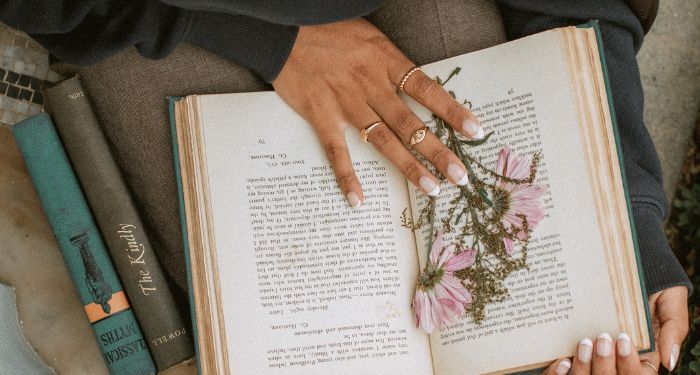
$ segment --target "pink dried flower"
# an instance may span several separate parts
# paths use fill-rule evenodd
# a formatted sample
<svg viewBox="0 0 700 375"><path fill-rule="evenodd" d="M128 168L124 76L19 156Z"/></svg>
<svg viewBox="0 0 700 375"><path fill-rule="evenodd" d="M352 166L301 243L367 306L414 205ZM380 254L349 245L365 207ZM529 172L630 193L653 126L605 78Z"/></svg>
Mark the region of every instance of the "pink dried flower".
<svg viewBox="0 0 700 375"><path fill-rule="evenodd" d="M472 296L462 282L454 276L454 272L470 267L474 262L476 257L476 248L465 248L460 251L454 246L443 247L443 236L440 231L437 235L429 254L429 261L424 270L418 277L415 294L412 305L416 318L418 326L428 333L432 333L436 328L441 329L455 321L459 317L465 313L465 306L472 302Z"/></svg>
<svg viewBox="0 0 700 375"><path fill-rule="evenodd" d="M528 234L525 227L525 219L527 222L527 229L533 230L545 216L545 211L542 205L541 198L544 193L544 189L537 185L529 183L513 183L500 179L494 192L494 200L495 211L501 218L501 222L508 231L514 234L517 239L523 241L527 239ZM496 168L496 172L505 177L517 180L523 180L529 178L532 162L530 158L515 155L507 145L499 153ZM504 237L503 241L508 255L512 255L514 251L513 238Z"/></svg>

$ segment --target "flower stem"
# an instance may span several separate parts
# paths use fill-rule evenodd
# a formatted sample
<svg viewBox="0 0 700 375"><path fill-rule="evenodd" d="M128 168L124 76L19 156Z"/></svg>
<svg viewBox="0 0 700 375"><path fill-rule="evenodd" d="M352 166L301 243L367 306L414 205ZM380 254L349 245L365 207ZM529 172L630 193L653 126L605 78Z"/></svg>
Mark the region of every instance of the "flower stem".
<svg viewBox="0 0 700 375"><path fill-rule="evenodd" d="M436 210L436 198L431 196L429 203L431 205L430 212L430 229L428 245L428 253L427 257L426 266L430 261L430 255L434 240L435 236L435 232Z"/></svg>

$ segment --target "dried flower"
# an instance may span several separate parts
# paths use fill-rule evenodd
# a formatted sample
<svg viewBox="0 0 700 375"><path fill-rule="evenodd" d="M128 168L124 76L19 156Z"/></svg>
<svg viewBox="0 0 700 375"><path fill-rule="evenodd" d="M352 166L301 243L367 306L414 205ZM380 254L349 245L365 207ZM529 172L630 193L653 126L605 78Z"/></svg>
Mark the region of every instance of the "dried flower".
<svg viewBox="0 0 700 375"><path fill-rule="evenodd" d="M454 272L470 267L474 263L476 256L476 250L472 248L459 249L455 246L444 247L443 235L439 231L429 254L429 260L424 270L418 277L412 307L416 316L417 325L428 333L432 333L436 328L440 329L453 322L466 312L466 305L472 302L472 297L461 280L454 276Z"/></svg>
<svg viewBox="0 0 700 375"><path fill-rule="evenodd" d="M529 158L515 155L507 145L499 153L495 171L505 178L500 180L493 190L494 211L500 218L503 225L514 237L521 241L525 241L529 235L529 231L533 230L544 217L545 211L541 204L541 198L544 193L544 189L537 185L529 183L514 183L513 180L528 180L532 166L532 162ZM512 255L514 250L513 239L505 236L503 240L507 254Z"/></svg>

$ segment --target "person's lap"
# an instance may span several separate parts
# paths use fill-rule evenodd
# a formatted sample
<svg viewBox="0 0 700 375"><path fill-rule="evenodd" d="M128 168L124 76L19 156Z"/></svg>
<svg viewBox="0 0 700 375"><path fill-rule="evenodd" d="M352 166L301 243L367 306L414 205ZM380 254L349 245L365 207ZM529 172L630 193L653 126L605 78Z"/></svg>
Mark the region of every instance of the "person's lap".
<svg viewBox="0 0 700 375"><path fill-rule="evenodd" d="M185 269L180 228L178 203L166 103L167 96L260 91L272 88L244 67L190 45L181 45L171 55L161 60L150 60L142 57L132 48L97 64L87 67L56 66L64 74L79 73L86 91L91 98L105 133L113 147L113 151L149 232L154 249L173 284L173 289L184 312L187 308ZM492 46L505 41L502 23L495 4L491 1L463 0L438 1L388 0L382 7L367 18L380 29L418 66L449 57ZM231 119L231 126L236 126L235 119Z"/></svg>

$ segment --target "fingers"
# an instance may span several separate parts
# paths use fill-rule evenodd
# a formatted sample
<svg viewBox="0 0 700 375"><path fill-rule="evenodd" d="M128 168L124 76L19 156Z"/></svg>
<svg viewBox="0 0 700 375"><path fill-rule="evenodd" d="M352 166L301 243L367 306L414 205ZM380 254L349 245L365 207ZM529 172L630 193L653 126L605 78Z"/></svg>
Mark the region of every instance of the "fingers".
<svg viewBox="0 0 700 375"><path fill-rule="evenodd" d="M629 336L622 332L618 337L615 344L616 346L616 367L619 375L634 375L642 373L642 367L636 347L632 342Z"/></svg>
<svg viewBox="0 0 700 375"><path fill-rule="evenodd" d="M551 364L547 369L544 374L547 375L564 375L569 374L572 366L571 362L567 359L560 359Z"/></svg>
<svg viewBox="0 0 700 375"><path fill-rule="evenodd" d="M658 349L662 363L668 370L673 370L677 364L680 350L680 345L685 338L688 332L687 288L683 286L671 288L661 291L656 301L656 313L659 321L660 327L658 338Z"/></svg>
<svg viewBox="0 0 700 375"><path fill-rule="evenodd" d="M616 369L615 350L612 339L609 334L603 333L596 338L594 348L592 360L592 369L591 374L598 375L602 375L615 374Z"/></svg>
<svg viewBox="0 0 700 375"><path fill-rule="evenodd" d="M355 208L360 206L364 200L364 196L361 185L356 175L345 139L345 131L349 126L337 104L329 100L316 102L314 106L310 106L300 113L307 119L317 133L325 154L334 172L339 188L351 207Z"/></svg>
<svg viewBox="0 0 700 375"><path fill-rule="evenodd" d="M356 208L360 206L364 200L364 197L361 185L356 175L344 136L344 133L340 132L321 137L321 141L326 156L334 171L339 188L346 198L351 207Z"/></svg>
<svg viewBox="0 0 700 375"><path fill-rule="evenodd" d="M374 129L368 136L368 141L393 164L399 168L399 169L410 182L421 189L430 196L437 196L440 192L439 182L436 177L432 175L425 166L416 159L397 137L387 125L382 124Z"/></svg>
<svg viewBox="0 0 700 375"><path fill-rule="evenodd" d="M641 369L640 374L647 375L654 375L658 374L658 370L656 370L660 368L660 361L659 357L658 352L651 352L640 355L640 363ZM646 364L643 362L647 362Z"/></svg>
<svg viewBox="0 0 700 375"><path fill-rule="evenodd" d="M593 344L591 340L587 338L585 338L579 342L577 349L576 355L573 360L572 367L570 374L575 375L588 375L591 373L591 369L593 352Z"/></svg>
<svg viewBox="0 0 700 375"><path fill-rule="evenodd" d="M438 179L420 162L411 153L393 131L389 128L384 118L384 123L373 128L369 133L366 140L372 145L393 164L397 167L408 180L423 191L430 196L435 196L439 194L440 190ZM347 115L356 127L361 130L371 124L382 120L383 118L365 103L357 102L346 104L347 111ZM397 99L399 98L394 94Z"/></svg>
<svg viewBox="0 0 700 375"><path fill-rule="evenodd" d="M463 135L475 139L480 139L484 137L484 131L476 117L466 108L460 103L455 100L442 86L421 71L416 71L409 77L404 86L404 92L415 99L442 119L447 122L450 126Z"/></svg>
<svg viewBox="0 0 700 375"><path fill-rule="evenodd" d="M466 168L460 159L431 132L429 130L422 141L414 146L416 150L426 157L430 163L453 183L462 186L466 185L468 181ZM387 123L396 134L404 143L408 143L414 133L418 130L425 128L425 124L401 101L399 97L394 95L383 99L381 104L372 107Z"/></svg>

